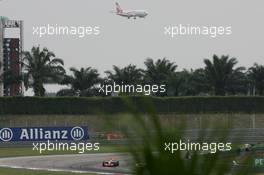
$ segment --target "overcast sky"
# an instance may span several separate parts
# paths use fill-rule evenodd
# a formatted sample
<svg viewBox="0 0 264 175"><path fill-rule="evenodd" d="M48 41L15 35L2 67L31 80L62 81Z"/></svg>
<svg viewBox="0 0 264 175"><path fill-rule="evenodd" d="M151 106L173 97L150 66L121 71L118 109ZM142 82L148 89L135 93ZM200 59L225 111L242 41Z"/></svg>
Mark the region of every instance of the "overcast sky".
<svg viewBox="0 0 264 175"><path fill-rule="evenodd" d="M25 50L29 50L34 45L38 45L45 46L56 53L57 57L63 58L65 62L66 68L72 67L91 66L97 68L101 73L112 68L112 65L124 66L131 63L143 67L144 60L148 57L156 59L166 57L175 62L180 68L197 68L203 66L203 58L211 58L214 53L219 55L226 54L238 58L240 65L251 66L255 61L264 65L264 0L258 0L180 0L120 0L119 3L123 9L135 9L146 10L149 14L146 19L126 19L109 12L115 8L115 1L109 0L2 0L0 3L0 15L15 19L24 20L24 34ZM177 25L184 24L212 26L217 25L232 26L232 35L214 39L206 36L200 37L176 37L172 39L164 35L164 27L170 25ZM67 37L56 36L52 36L40 38L33 35L33 26L43 25L52 24L75 26L100 26L101 33L99 37L87 37L80 39L71 36Z"/></svg>

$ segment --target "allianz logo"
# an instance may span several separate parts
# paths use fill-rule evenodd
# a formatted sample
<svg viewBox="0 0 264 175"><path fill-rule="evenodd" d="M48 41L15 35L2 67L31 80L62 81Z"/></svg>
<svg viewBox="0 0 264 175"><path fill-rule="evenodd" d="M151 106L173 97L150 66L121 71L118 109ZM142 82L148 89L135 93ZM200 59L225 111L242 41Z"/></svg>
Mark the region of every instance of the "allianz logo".
<svg viewBox="0 0 264 175"><path fill-rule="evenodd" d="M74 127L69 129L51 128L46 129L42 128L2 128L0 131L0 141L8 142L13 140L18 141L24 141L43 140L80 140L84 138L85 134L84 129L80 127Z"/></svg>
<svg viewBox="0 0 264 175"><path fill-rule="evenodd" d="M8 141L12 140L13 136L13 133L11 129L9 128L4 128L0 130L0 140L4 141Z"/></svg>

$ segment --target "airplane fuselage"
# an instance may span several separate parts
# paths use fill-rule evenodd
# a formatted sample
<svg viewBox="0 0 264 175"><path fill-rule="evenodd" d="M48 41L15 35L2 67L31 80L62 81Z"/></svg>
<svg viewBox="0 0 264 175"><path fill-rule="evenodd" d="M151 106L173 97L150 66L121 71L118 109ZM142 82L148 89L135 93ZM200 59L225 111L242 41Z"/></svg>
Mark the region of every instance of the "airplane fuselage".
<svg viewBox="0 0 264 175"><path fill-rule="evenodd" d="M118 13L117 14L117 15L129 18L133 17L134 18L138 18L136 17L140 18L144 18L149 14L145 11L141 10L136 10L134 11L125 11Z"/></svg>

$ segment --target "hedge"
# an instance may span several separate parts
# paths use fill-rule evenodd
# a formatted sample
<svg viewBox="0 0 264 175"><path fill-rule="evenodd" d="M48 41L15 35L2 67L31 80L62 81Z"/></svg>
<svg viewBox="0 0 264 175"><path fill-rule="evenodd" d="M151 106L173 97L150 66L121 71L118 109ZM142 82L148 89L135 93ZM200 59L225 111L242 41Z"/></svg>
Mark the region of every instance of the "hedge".
<svg viewBox="0 0 264 175"><path fill-rule="evenodd" d="M146 113L151 105L156 112L156 113L161 114L177 113L178 114L215 113L264 113L264 97L173 97L169 98L147 97L104 97L100 98L94 97L89 98L69 97L30 97L0 97L0 115L19 114L30 114L34 115L45 114L95 114L101 113L106 114L124 113L129 112L128 105L125 101L129 100L136 110L142 113Z"/></svg>

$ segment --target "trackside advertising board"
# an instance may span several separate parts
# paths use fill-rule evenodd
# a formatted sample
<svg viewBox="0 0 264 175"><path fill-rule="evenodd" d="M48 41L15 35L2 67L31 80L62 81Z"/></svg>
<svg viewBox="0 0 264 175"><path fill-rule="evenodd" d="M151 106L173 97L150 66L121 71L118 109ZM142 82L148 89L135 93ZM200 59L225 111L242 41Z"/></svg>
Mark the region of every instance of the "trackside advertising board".
<svg viewBox="0 0 264 175"><path fill-rule="evenodd" d="M87 127L81 127L77 126L75 127L25 127L17 128L19 127L13 128L0 128L0 142L24 141L46 141L50 140L50 141L54 140L61 141L70 141L89 140L88 129Z"/></svg>
<svg viewBox="0 0 264 175"><path fill-rule="evenodd" d="M263 157L261 158L255 158L255 159L254 163L255 167L264 167L264 158Z"/></svg>

